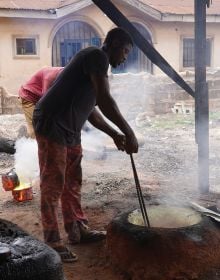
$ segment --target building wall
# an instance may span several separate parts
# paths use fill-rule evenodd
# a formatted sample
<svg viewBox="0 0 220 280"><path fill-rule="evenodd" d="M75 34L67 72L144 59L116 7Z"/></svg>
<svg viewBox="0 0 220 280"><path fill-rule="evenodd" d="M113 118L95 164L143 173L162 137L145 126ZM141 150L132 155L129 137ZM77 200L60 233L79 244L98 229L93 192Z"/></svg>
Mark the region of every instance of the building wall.
<svg viewBox="0 0 220 280"><path fill-rule="evenodd" d="M0 85L5 88L6 91L11 94L16 94L19 87L30 75L42 66L51 64L51 51L47 43L50 30L53 26L53 22L48 20L41 21L34 19L24 19L0 18L1 33L0 38L1 42L0 57L1 57L0 61L1 65L0 70ZM39 57L29 58L30 57L14 58L13 40L13 35L39 35Z"/></svg>
<svg viewBox="0 0 220 280"><path fill-rule="evenodd" d="M56 33L62 25L71 20L80 20L88 23L104 38L105 34L115 25L96 7L90 4L90 6L60 19L40 19L4 18L0 18L0 85L8 94L16 95L19 87L24 82L36 71L40 68L46 65L51 65L52 55L52 45L53 39ZM121 11L132 21L136 21L146 27L152 36L153 45L170 64L176 71L186 71L182 67L182 47L181 40L182 36L193 36L194 31L193 23L179 23L159 22L154 20L142 12L128 6L118 6ZM39 57L31 58L15 58L13 51L13 35L39 35ZM212 67L216 68L220 66L220 57L217 52L220 48L220 31L219 24L215 23L210 23L207 28L207 35L213 37L213 48ZM162 74L158 67L154 66L154 74Z"/></svg>
<svg viewBox="0 0 220 280"><path fill-rule="evenodd" d="M52 57L52 42L57 30L68 21L73 20L80 20L85 21L93 26L98 32L103 39L108 30L111 28L112 23L103 13L94 7L83 9L83 10L77 13L71 14L63 18L57 20L33 19L11 18L0 18L0 86L4 88L5 91L12 95L16 95L20 85L24 82L37 70L46 65L51 65ZM13 35L19 36L26 35L39 35L39 56L30 58L30 57L15 58L13 50Z"/></svg>
<svg viewBox="0 0 220 280"><path fill-rule="evenodd" d="M213 53L212 62L213 68L220 68L220 58L219 54L220 44L220 32L219 23L209 23L207 27L207 36L209 36L213 38Z"/></svg>

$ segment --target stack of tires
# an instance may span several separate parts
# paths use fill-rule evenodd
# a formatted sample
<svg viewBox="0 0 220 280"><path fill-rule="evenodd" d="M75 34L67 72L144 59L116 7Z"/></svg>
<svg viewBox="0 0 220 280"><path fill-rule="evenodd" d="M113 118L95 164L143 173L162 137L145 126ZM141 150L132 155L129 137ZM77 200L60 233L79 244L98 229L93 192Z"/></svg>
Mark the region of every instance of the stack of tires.
<svg viewBox="0 0 220 280"><path fill-rule="evenodd" d="M45 244L37 240L30 236L15 225L7 221L0 219L0 270L1 280L44 280L65 280L63 273L61 260L58 254L52 249Z"/></svg>

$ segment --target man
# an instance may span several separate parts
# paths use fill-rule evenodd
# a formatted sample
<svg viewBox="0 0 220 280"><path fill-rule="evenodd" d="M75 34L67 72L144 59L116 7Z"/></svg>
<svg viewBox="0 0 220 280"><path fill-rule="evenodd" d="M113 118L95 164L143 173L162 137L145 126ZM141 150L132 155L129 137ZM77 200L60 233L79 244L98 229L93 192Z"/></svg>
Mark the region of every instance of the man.
<svg viewBox="0 0 220 280"><path fill-rule="evenodd" d="M59 74L63 69L63 67L44 67L35 73L27 82L23 84L19 90L19 96L21 100L22 108L23 109L28 127L29 136L35 139L35 135L32 123L33 117L33 112L36 104L39 100L47 91L54 82ZM119 150L122 149L123 143L125 139L123 135L120 134L115 131L107 124L99 113L94 109L90 117L91 123L98 128L112 137L115 143ZM76 226L75 232L76 230L75 239L71 241L79 244L80 240L83 241L97 241L105 237L105 232L93 231L89 230L87 226L83 224L83 228L80 229L83 231L83 238L81 238L79 230ZM77 175L73 181L76 199L78 200L79 207L81 208L81 203L79 198L81 194L81 185L82 181L81 174L81 161L80 159L76 165ZM81 146L79 145L76 150L72 150L72 154L76 151L76 157L80 156L79 155L79 150L81 155ZM86 216L85 221L87 222ZM75 174L75 172L72 173Z"/></svg>
<svg viewBox="0 0 220 280"><path fill-rule="evenodd" d="M80 199L81 173L80 165L82 154L80 143L81 130L84 124L87 119L96 127L111 136L119 150L124 150L128 153L136 153L138 150L138 143L133 131L121 114L114 100L110 95L108 79L107 73L109 64L115 67L125 61L133 45L132 41L128 33L120 28L114 28L107 35L102 48L91 47L81 50L69 63L59 75L54 83L48 91L40 100L36 105L33 116L33 122L38 146L41 186L41 206L42 222L45 242L59 252L63 261L69 262L75 260L76 256L67 249L63 244L60 237L57 220L57 211L59 199L61 203L65 229L70 243L74 244L91 238L92 236L99 239L104 237L103 233L90 231L86 225L87 219L81 207ZM103 114L119 128L124 135L120 134L104 121L101 115L95 108L96 104Z"/></svg>
<svg viewBox="0 0 220 280"><path fill-rule="evenodd" d="M35 106L35 105L44 94L47 91L54 81L59 73L62 71L63 67L45 67L35 73L27 82L20 87L19 92L19 97L21 101L22 108L26 119L28 132L29 137L34 138L35 138L35 135L32 123L33 113Z"/></svg>

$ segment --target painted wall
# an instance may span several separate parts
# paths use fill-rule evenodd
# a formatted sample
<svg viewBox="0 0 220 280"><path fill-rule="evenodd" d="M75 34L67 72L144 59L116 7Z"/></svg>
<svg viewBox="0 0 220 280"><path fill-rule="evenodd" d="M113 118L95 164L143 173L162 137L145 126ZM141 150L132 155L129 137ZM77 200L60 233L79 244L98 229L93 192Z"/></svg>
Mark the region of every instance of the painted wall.
<svg viewBox="0 0 220 280"><path fill-rule="evenodd" d="M43 66L51 64L51 50L48 46L48 37L51 30L53 26L53 22L48 20L41 21L34 19L21 19L5 18L0 20L0 27L1 25L0 34L0 46L0 82L1 86L5 87L8 93L16 94L18 89L19 85L26 79L34 72ZM39 35L39 56L34 58L26 57L19 58L14 56L13 35Z"/></svg>
<svg viewBox="0 0 220 280"><path fill-rule="evenodd" d="M209 23L207 29L207 36L209 36L213 38L213 46L212 53L213 51L212 64L213 68L220 68L220 58L219 54L220 44L220 31L219 24L217 23Z"/></svg>
<svg viewBox="0 0 220 280"><path fill-rule="evenodd" d="M80 20L85 21L93 26L93 28L97 30L101 37L104 38L104 36L112 26L112 22L100 11L94 7L86 8L79 12L57 20L33 19L11 18L0 18L0 86L4 87L6 91L10 94L16 95L20 85L28 79L35 72L45 65L51 65L52 55L52 44L53 38L57 31L62 25L71 20ZM13 41L13 35L35 35L39 36L39 57L25 57L19 58L14 56Z"/></svg>

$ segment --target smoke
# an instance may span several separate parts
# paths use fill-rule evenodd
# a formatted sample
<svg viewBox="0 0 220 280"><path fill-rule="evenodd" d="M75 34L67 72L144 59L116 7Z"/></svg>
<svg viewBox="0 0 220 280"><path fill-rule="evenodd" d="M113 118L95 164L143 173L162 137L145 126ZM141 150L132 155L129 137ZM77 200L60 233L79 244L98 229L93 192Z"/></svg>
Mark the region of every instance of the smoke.
<svg viewBox="0 0 220 280"><path fill-rule="evenodd" d="M116 101L121 112L124 117L133 129L135 130L136 126L135 122L137 117L141 113L145 113L150 116L153 114L152 109L152 104L154 104L155 92L155 87L158 83L158 79L156 80L151 74L144 72L136 74L132 73L128 73L112 75L110 79L110 84L111 92L113 97Z"/></svg>
<svg viewBox="0 0 220 280"><path fill-rule="evenodd" d="M123 116L133 129L135 131L137 128L136 123L136 119L139 113L144 112L148 109L149 99L149 95L151 91L146 83L146 79L149 80L152 75L145 73L134 74L130 73L125 73L123 74L111 75L110 80L111 93L113 97L116 101L118 105L119 109ZM117 149L113 141L113 139L97 129L90 125L91 124L86 123L86 129L82 131L82 143L84 159L95 160L104 160L113 155L118 156ZM103 116L106 122L115 129L119 131L117 127L111 122ZM143 139L139 139L142 141L140 144L143 145Z"/></svg>
<svg viewBox="0 0 220 280"><path fill-rule="evenodd" d="M29 138L24 138L24 137L17 140L15 146L16 150L15 157L15 170L18 176L21 183L33 183L39 176L38 150L36 140ZM97 160L98 159L103 160L107 158L106 149L106 136L101 132L95 129L89 129L89 131L82 131L82 145L84 153L84 159L93 159Z"/></svg>
<svg viewBox="0 0 220 280"><path fill-rule="evenodd" d="M32 181L38 177L39 177L39 173L38 154L37 144L36 140L29 138L24 138L24 137L17 140L15 146L16 150L15 157L15 170L18 176L21 183L32 183Z"/></svg>
<svg viewBox="0 0 220 280"><path fill-rule="evenodd" d="M82 135L81 140L83 151L83 155L84 159L93 160L105 160L107 157L107 148L108 138L105 134L100 131L94 128L90 128L90 129L86 131L82 131Z"/></svg>
<svg viewBox="0 0 220 280"><path fill-rule="evenodd" d="M149 97L149 93L151 93L151 89L149 87L149 82L153 83L151 74L143 73L135 74L128 73L124 74L120 74L111 76L110 81L111 91L113 96L118 104L118 106L124 117L135 131L135 119L140 112L149 111L147 106ZM28 138L22 138L16 141L15 170L18 175L21 182L31 182L36 179L39 175L38 157L36 140ZM108 156L109 152L117 152L117 149L114 144L113 140L102 132L90 126L82 132L82 143L84 158L85 159L105 160ZM109 124L116 129L115 125L111 123Z"/></svg>

